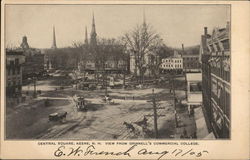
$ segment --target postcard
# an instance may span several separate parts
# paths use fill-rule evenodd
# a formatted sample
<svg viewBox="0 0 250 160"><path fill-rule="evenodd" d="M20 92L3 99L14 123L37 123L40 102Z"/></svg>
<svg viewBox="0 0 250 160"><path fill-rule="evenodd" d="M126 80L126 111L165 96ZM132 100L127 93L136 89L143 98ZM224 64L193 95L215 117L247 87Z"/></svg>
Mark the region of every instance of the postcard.
<svg viewBox="0 0 250 160"><path fill-rule="evenodd" d="M155 159L159 160L168 159L249 159L249 78L250 10L248 1L67 1L58 0L52 1L4 0L1 6L1 82L1 159Z"/></svg>

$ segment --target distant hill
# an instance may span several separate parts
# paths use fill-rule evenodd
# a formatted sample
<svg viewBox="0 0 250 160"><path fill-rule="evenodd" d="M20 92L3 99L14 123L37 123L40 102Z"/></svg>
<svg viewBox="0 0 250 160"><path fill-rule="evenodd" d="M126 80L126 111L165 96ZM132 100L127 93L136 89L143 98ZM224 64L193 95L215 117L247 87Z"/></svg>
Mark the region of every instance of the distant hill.
<svg viewBox="0 0 250 160"><path fill-rule="evenodd" d="M201 45L195 45L197 46L192 46L185 48L184 49L185 54L191 55L189 54L195 55L199 54L200 46Z"/></svg>

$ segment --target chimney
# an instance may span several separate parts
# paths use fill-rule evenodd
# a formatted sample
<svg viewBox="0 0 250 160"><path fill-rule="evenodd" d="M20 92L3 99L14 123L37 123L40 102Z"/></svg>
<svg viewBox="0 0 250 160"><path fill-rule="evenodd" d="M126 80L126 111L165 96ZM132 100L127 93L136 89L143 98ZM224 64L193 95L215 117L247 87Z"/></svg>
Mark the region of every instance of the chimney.
<svg viewBox="0 0 250 160"><path fill-rule="evenodd" d="M207 27L204 27L204 35L207 36Z"/></svg>

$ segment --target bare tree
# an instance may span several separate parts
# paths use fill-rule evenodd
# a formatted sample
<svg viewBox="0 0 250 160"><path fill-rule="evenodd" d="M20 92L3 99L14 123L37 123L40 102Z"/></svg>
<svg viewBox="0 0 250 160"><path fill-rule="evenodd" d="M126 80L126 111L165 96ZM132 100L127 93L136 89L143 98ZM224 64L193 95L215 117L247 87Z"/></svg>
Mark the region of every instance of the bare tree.
<svg viewBox="0 0 250 160"><path fill-rule="evenodd" d="M143 83L143 78L146 70L148 66L147 66L145 62L146 60L146 54L150 52L150 51L154 51L153 48L155 48L160 45L162 41L161 41L160 37L157 33L153 31L152 27L149 25L145 23L141 24L143 25L138 25L131 31L127 33L123 36L123 40L127 47L127 48L131 53L134 57L135 61L135 72L134 70L135 75L137 78L138 80L138 73L139 75L139 82L142 83Z"/></svg>
<svg viewBox="0 0 250 160"><path fill-rule="evenodd" d="M105 77L104 73L107 67L111 67L114 69L118 67L119 60L124 60L125 52L124 46L118 41L114 39L109 39L101 38L103 39L98 39L98 43L96 52L95 57L97 66L97 70L101 70L102 72L102 77L104 78ZM106 66L107 63L110 62L112 66ZM104 83L104 79L103 79L103 83Z"/></svg>
<svg viewBox="0 0 250 160"><path fill-rule="evenodd" d="M90 50L89 52L89 50L88 45L84 44L80 42L73 42L73 44L72 45L75 51L76 53L77 51L77 55L78 55L76 63L80 65L80 72L83 72L84 76L84 80L86 76L86 66L88 59Z"/></svg>

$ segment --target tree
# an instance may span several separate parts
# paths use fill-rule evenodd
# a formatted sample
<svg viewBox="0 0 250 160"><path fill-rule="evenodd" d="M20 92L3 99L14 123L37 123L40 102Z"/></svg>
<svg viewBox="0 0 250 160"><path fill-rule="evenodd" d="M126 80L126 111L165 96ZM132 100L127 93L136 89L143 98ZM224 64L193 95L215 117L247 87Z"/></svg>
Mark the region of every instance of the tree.
<svg viewBox="0 0 250 160"><path fill-rule="evenodd" d="M89 47L87 44L84 44L80 42L73 42L73 44L72 44L74 52L76 52L78 56L77 60L77 64L81 65L80 66L80 72L83 72L84 80L86 76L86 66L90 52Z"/></svg>
<svg viewBox="0 0 250 160"><path fill-rule="evenodd" d="M146 54L150 52L154 52L156 48L162 44L162 40L161 40L159 35L155 32L153 30L151 26L145 23L141 24L143 25L138 25L131 31L127 33L123 36L123 40L127 48L131 53L134 57L135 63L135 69L134 73L138 81L138 73L139 75L139 82L143 84L143 78L146 70L148 66L144 64L146 59Z"/></svg>
<svg viewBox="0 0 250 160"><path fill-rule="evenodd" d="M97 66L96 65L97 70L101 70L103 72L105 72L105 71L107 67L116 68L118 67L118 64L120 60L124 60L125 56L125 47L118 41L114 39L109 39L101 38L103 39L98 39L97 48L95 53L95 57ZM109 65L109 61L110 62L112 66L107 66ZM102 77L104 78L104 73L103 74L102 72ZM104 84L104 80L103 78L103 82Z"/></svg>

